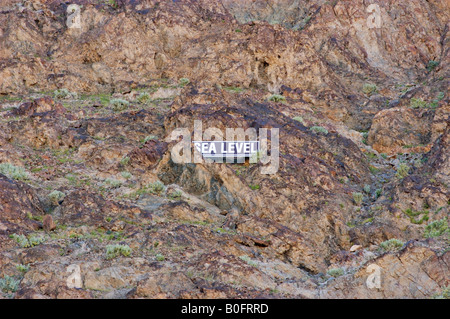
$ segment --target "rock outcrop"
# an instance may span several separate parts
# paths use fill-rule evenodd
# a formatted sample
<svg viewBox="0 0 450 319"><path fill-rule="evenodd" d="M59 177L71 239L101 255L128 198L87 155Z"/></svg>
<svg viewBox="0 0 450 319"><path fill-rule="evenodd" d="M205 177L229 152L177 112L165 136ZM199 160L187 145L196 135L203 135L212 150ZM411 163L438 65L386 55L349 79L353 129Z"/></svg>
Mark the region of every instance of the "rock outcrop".
<svg viewBox="0 0 450 319"><path fill-rule="evenodd" d="M428 298L448 296L449 281L449 98L449 13L446 1L333 1L125 0L115 1L75 0L81 6L80 27L70 28L66 1L5 0L0 9L0 298ZM183 128L191 133L200 119L203 129L216 128L225 134L227 128L268 129L269 150L275 143L274 128L279 132L279 162L273 174L260 173L272 164L246 160L242 163L176 162L172 156L178 140L172 139L172 131Z"/></svg>

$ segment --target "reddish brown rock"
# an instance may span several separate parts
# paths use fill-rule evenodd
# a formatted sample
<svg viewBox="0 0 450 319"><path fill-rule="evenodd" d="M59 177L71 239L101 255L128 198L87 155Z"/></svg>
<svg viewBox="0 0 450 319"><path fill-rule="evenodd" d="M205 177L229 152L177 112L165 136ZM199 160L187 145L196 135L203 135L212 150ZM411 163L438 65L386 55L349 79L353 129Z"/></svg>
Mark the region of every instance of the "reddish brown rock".
<svg viewBox="0 0 450 319"><path fill-rule="evenodd" d="M38 217L43 215L44 213L41 202L33 189L29 186L22 182L9 179L5 176L0 174L0 235L4 236L15 233L20 233L38 229L40 226L39 222L32 219L33 216Z"/></svg>
<svg viewBox="0 0 450 319"><path fill-rule="evenodd" d="M53 112L58 115L64 114L65 110L61 103L55 102L51 97L47 97L37 99L32 102L27 102L19 106L18 108L14 109L10 112L11 116L29 116L33 115L37 113Z"/></svg>
<svg viewBox="0 0 450 319"><path fill-rule="evenodd" d="M51 215L48 214L44 216L43 221L43 226L44 230L48 231L52 231L52 230L56 229L56 224L55 224Z"/></svg>
<svg viewBox="0 0 450 319"><path fill-rule="evenodd" d="M168 145L166 142L162 142L157 140L150 140L145 143L142 147L136 148L130 153L127 155L130 159L130 164L134 167L141 167L145 169L151 169L155 167L159 162L165 153L168 149Z"/></svg>

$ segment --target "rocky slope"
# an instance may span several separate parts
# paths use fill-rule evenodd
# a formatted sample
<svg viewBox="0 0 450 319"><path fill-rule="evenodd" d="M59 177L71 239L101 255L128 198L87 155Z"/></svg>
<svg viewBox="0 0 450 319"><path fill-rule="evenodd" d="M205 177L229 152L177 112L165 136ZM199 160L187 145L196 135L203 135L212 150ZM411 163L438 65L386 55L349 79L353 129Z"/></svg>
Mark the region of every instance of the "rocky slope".
<svg viewBox="0 0 450 319"><path fill-rule="evenodd" d="M418 298L449 297L449 117L449 11L445 1L373 1L373 6L363 1L227 1L73 0L81 6L81 29L67 27L67 3L57 0L6 0L0 5L0 298ZM278 128L280 133L280 165L276 175L260 174L261 163L209 163L175 164L170 155L175 143L167 138L175 128L193 129L194 121L201 119L205 128ZM375 267L380 273L380 286L369 286Z"/></svg>

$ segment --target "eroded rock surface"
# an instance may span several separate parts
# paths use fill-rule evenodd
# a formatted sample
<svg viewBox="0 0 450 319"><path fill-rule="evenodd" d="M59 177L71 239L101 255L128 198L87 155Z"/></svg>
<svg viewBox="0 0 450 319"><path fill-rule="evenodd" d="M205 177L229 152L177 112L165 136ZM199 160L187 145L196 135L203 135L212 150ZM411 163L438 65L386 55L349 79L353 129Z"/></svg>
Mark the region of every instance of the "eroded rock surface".
<svg viewBox="0 0 450 319"><path fill-rule="evenodd" d="M81 28L67 28L67 5L65 1L6 0L0 9L0 261L0 298L428 298L448 296L449 277L449 88L448 10L446 1L386 1L370 4L365 1L233 1L191 0L169 1L143 0L103 1L85 0L73 1L81 5ZM279 129L279 166L274 174L260 174L270 164L254 163L175 163L171 154L177 141L169 139L175 129L186 128L192 132L196 119L206 128Z"/></svg>

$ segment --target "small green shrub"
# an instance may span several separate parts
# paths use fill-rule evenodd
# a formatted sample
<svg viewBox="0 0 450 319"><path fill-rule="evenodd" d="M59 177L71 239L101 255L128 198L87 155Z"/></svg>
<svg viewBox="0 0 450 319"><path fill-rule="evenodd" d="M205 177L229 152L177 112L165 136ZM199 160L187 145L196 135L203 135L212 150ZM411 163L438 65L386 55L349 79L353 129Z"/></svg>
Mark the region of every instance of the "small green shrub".
<svg viewBox="0 0 450 319"><path fill-rule="evenodd" d="M104 0L104 3L111 6L112 8L116 9L118 8L118 4L116 0Z"/></svg>
<svg viewBox="0 0 450 319"><path fill-rule="evenodd" d="M187 78L181 78L179 81L179 85L184 87L185 86L189 84L190 82L191 81Z"/></svg>
<svg viewBox="0 0 450 319"><path fill-rule="evenodd" d="M326 128L319 126L313 126L309 129L312 131L316 133L321 133L328 134L328 130Z"/></svg>
<svg viewBox="0 0 450 319"><path fill-rule="evenodd" d="M410 168L407 164L401 163L397 168L397 170L395 176L400 179L402 179L408 176Z"/></svg>
<svg viewBox="0 0 450 319"><path fill-rule="evenodd" d="M60 191L54 190L48 196L48 197L53 205L59 205L60 202L64 200L65 196L65 194L64 193Z"/></svg>
<svg viewBox="0 0 450 319"><path fill-rule="evenodd" d="M23 248L27 248L36 246L44 242L45 242L45 238L41 237L32 236L28 238L24 235L11 234L13 235L8 236L13 239Z"/></svg>
<svg viewBox="0 0 450 319"><path fill-rule="evenodd" d="M420 108L424 108L427 107L427 102L421 99L417 98L411 98L410 103L410 108L416 109Z"/></svg>
<svg viewBox="0 0 450 319"><path fill-rule="evenodd" d="M22 273L24 273L28 272L28 271L30 267L29 265L18 264L17 266L16 264L16 269Z"/></svg>
<svg viewBox="0 0 450 319"><path fill-rule="evenodd" d="M119 112L124 110L127 109L130 103L128 101L121 99L111 99L110 102L111 106L112 104L112 108L115 112Z"/></svg>
<svg viewBox="0 0 450 319"><path fill-rule="evenodd" d="M433 299L450 299L450 286L447 286L442 288L442 292L441 294L437 294L433 296Z"/></svg>
<svg viewBox="0 0 450 319"><path fill-rule="evenodd" d="M301 116L295 116L297 117L293 117L293 120L297 121L303 124L304 125L305 125L304 120Z"/></svg>
<svg viewBox="0 0 450 319"><path fill-rule="evenodd" d="M147 185L128 195L128 196L132 197L139 196L146 194L151 194L160 195L165 189L165 188L164 184L158 181L157 182L151 183Z"/></svg>
<svg viewBox="0 0 450 319"><path fill-rule="evenodd" d="M327 274L335 278L342 276L344 274L344 270L341 268L332 268L327 271Z"/></svg>
<svg viewBox="0 0 450 319"><path fill-rule="evenodd" d="M250 184L249 187L253 190L259 190L260 189L260 185L254 184Z"/></svg>
<svg viewBox="0 0 450 319"><path fill-rule="evenodd" d="M124 166L128 165L130 160L130 157L126 156L122 158L120 162L121 165Z"/></svg>
<svg viewBox="0 0 450 319"><path fill-rule="evenodd" d="M362 143L366 145L368 145L367 141L368 137L368 134L370 133L366 132L362 132Z"/></svg>
<svg viewBox="0 0 450 319"><path fill-rule="evenodd" d="M147 141L157 139L157 136L153 135L149 135L147 136L140 141L143 144L145 144Z"/></svg>
<svg viewBox="0 0 450 319"><path fill-rule="evenodd" d="M8 177L9 178L17 180L21 180L21 181L29 179L29 174L24 168L15 166L9 163L1 163L0 166L0 173Z"/></svg>
<svg viewBox="0 0 450 319"><path fill-rule="evenodd" d="M365 193L369 194L371 192L371 188L370 185L368 185L366 184L363 189Z"/></svg>
<svg viewBox="0 0 450 319"><path fill-rule="evenodd" d="M165 260L165 257L161 254L156 254L155 257L157 261L161 261L160 262Z"/></svg>
<svg viewBox="0 0 450 319"><path fill-rule="evenodd" d="M10 276L6 275L2 278L0 278L0 290L4 292L5 293L13 293L17 291L20 283L20 280L15 278L14 276Z"/></svg>
<svg viewBox="0 0 450 319"><path fill-rule="evenodd" d="M363 200L363 194L358 192L354 192L352 193L353 199L356 205L361 205L361 204Z"/></svg>
<svg viewBox="0 0 450 319"><path fill-rule="evenodd" d="M138 102L145 104L146 103L150 101L151 99L151 97L149 93L145 92L141 92L139 96L137 98Z"/></svg>
<svg viewBox="0 0 450 319"><path fill-rule="evenodd" d="M124 257L130 256L131 252L132 252L131 248L127 245L115 244L117 245L107 245L106 248L106 258L108 259L112 259L117 257L121 255L126 256Z"/></svg>
<svg viewBox="0 0 450 319"><path fill-rule="evenodd" d="M430 223L425 227L424 236L425 238L429 238L438 237L446 233L449 233L449 230L447 218L442 218L444 219L437 220Z"/></svg>
<svg viewBox="0 0 450 319"><path fill-rule="evenodd" d="M149 190L153 193L160 193L164 191L165 189L165 185L159 181L157 181L148 185Z"/></svg>
<svg viewBox="0 0 450 319"><path fill-rule="evenodd" d="M268 99L269 101L278 102L282 102L286 101L286 98L282 95L276 94L271 95Z"/></svg>
<svg viewBox="0 0 450 319"><path fill-rule="evenodd" d="M121 186L122 184L122 182L113 178L107 178L105 181L105 182L109 187L113 188L117 188Z"/></svg>
<svg viewBox="0 0 450 319"><path fill-rule="evenodd" d="M71 92L67 89L63 88L62 89L58 89L53 92L54 98L58 99L71 98L76 98L78 97L76 93Z"/></svg>
<svg viewBox="0 0 450 319"><path fill-rule="evenodd" d="M380 242L380 247L385 251L390 252L394 252L400 250L403 246L404 244L405 243L400 240L396 239L393 238L393 239L388 240L381 243Z"/></svg>
<svg viewBox="0 0 450 319"><path fill-rule="evenodd" d="M421 224L425 221L428 221L429 217L429 215L428 217L429 212L428 210L420 211L413 211L410 207L403 212L410 218L410 221L414 224ZM417 219L415 218L421 215L423 215L421 218Z"/></svg>
<svg viewBox="0 0 450 319"><path fill-rule="evenodd" d="M369 95L369 96L379 91L376 85L374 84L365 83L363 86L362 90L364 94Z"/></svg>
<svg viewBox="0 0 450 319"><path fill-rule="evenodd" d="M243 256L239 256L239 258L248 264L253 267L257 267L258 266L257 262L253 261L250 257L246 255L241 255Z"/></svg>
<svg viewBox="0 0 450 319"><path fill-rule="evenodd" d="M231 87L224 87L224 91L225 90L229 92L236 93L240 93L244 91L244 89L239 87L229 86Z"/></svg>
<svg viewBox="0 0 450 319"><path fill-rule="evenodd" d="M369 169L372 174L376 174L380 172L382 170L378 168L371 165L370 164Z"/></svg>
<svg viewBox="0 0 450 319"><path fill-rule="evenodd" d="M376 193L376 198L380 197L382 193L382 189L376 189L375 195Z"/></svg>
<svg viewBox="0 0 450 319"><path fill-rule="evenodd" d="M122 172L121 173L122 177L126 179L130 179L132 176L132 174L128 172L124 171Z"/></svg>
<svg viewBox="0 0 450 319"><path fill-rule="evenodd" d="M181 199L182 194L181 191L177 191L179 190L172 192L168 194L167 195L168 198L173 200L177 200Z"/></svg>
<svg viewBox="0 0 450 319"><path fill-rule="evenodd" d="M430 72L434 70L439 64L439 61L436 61L430 60L427 65L427 70Z"/></svg>

